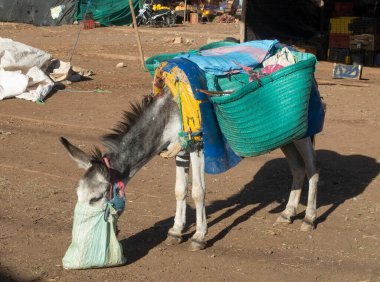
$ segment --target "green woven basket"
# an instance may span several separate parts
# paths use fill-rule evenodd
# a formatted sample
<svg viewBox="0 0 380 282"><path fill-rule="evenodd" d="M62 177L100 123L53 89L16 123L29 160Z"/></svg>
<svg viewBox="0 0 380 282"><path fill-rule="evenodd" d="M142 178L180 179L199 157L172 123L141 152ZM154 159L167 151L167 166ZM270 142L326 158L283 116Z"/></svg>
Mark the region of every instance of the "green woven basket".
<svg viewBox="0 0 380 282"><path fill-rule="evenodd" d="M200 51L212 49L222 47L229 46L238 45L238 43L227 41L216 41L218 42L214 42L201 46L199 49Z"/></svg>
<svg viewBox="0 0 380 282"><path fill-rule="evenodd" d="M198 52L199 51L191 49L185 52L170 53L154 55L155 56L150 57L145 61L145 65L150 73L151 76L154 77L154 74L157 67L163 62L168 61L176 57L177 56L185 54L194 54Z"/></svg>
<svg viewBox="0 0 380 282"><path fill-rule="evenodd" d="M210 97L215 106L217 118L222 131L229 143L232 149L240 156L256 156L265 153L282 146L296 139L303 137L307 130L309 96L313 79L313 74L315 69L316 59L311 54L308 58L293 65L288 66L256 81L250 83L234 92L233 94Z"/></svg>
<svg viewBox="0 0 380 282"><path fill-rule="evenodd" d="M154 76L155 70L162 62L167 61L174 58L175 56L179 55L184 54L184 52L181 52L177 53L159 54L148 58L145 62L145 65L149 72L152 77Z"/></svg>

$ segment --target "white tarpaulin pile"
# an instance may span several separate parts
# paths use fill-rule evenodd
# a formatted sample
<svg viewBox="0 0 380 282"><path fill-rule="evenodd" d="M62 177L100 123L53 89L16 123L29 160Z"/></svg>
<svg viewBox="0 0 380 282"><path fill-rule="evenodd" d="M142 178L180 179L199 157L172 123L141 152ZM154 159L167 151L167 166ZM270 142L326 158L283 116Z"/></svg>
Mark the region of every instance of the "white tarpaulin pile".
<svg viewBox="0 0 380 282"><path fill-rule="evenodd" d="M78 81L78 76L89 76L93 72L77 68L79 74L75 74L75 68L73 72L70 63L60 61L53 59L52 55L36 48L5 38L0 38L0 100L11 97L15 97L33 101L42 101L54 86L54 82L63 81L75 76L75 80Z"/></svg>
<svg viewBox="0 0 380 282"><path fill-rule="evenodd" d="M0 100L10 97L16 97L34 101L39 100L43 100L53 87L54 83L44 72L52 59L51 55L40 50L12 40L4 38L0 38Z"/></svg>

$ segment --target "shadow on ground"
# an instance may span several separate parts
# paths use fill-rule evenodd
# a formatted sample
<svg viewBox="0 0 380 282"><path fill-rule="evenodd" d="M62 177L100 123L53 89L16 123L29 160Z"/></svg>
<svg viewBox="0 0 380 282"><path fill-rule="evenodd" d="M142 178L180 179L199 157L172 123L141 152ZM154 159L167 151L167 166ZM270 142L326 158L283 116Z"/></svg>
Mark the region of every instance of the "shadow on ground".
<svg viewBox="0 0 380 282"><path fill-rule="evenodd" d="M255 213L273 203L279 203L270 213L280 213L285 207L289 196L292 179L286 158L279 158L266 162L249 183L238 193L226 199L215 201L206 207L208 216L220 210L228 209L222 214L208 222L209 228L221 221L232 216L240 210L249 206L253 206L250 210L236 218L232 223L217 233L213 238L209 238L207 247L224 238L230 230L249 219ZM380 171L380 164L373 158L361 155L341 155L335 152L326 150L318 150L317 155L320 170L320 182L317 200L318 207L325 206L331 206L317 218L316 225L321 223L345 201L357 196L363 192ZM173 223L173 218L167 218L154 226L126 239L122 242L128 251L129 263L133 263L144 256L153 248L165 240L167 231ZM301 198L301 202L304 206L307 201L307 180ZM188 222L192 222L194 217L194 210L188 207ZM304 210L295 217L303 218Z"/></svg>
<svg viewBox="0 0 380 282"><path fill-rule="evenodd" d="M152 249L163 242L166 238L167 233L168 229L172 226L174 221L174 217L171 217L164 220L157 222L154 226L144 230L121 241L123 248L124 254L127 254L127 264L131 264L137 261L144 256Z"/></svg>
<svg viewBox="0 0 380 282"><path fill-rule="evenodd" d="M8 271L6 271L2 269L0 269L0 281L3 282L17 282L26 281L26 280L15 278L13 274Z"/></svg>
<svg viewBox="0 0 380 282"><path fill-rule="evenodd" d="M267 162L257 173L251 182L245 185L241 192L232 196L227 199L213 202L207 209L208 214L210 215L219 210L229 208L226 212L209 222L209 227L231 216L243 208L250 206L254 206L251 210L238 217L229 225L222 230L213 238L208 241L208 246L212 246L216 242L225 237L228 231L247 220L258 211L273 203L278 203L278 206L270 211L272 213L279 213L284 210L289 196L292 179L290 171L287 162L285 158L279 158ZM317 207L326 206L331 206L323 214L319 215L315 223L317 225L326 220L331 213L347 200L352 198L362 193L370 183L380 172L380 164L373 158L361 155L354 155L344 156L332 151L324 150L320 150L316 152L320 170L320 182L317 197ZM307 180L305 183L301 198L301 204L306 205L307 201ZM297 218L303 218L304 210L295 217Z"/></svg>

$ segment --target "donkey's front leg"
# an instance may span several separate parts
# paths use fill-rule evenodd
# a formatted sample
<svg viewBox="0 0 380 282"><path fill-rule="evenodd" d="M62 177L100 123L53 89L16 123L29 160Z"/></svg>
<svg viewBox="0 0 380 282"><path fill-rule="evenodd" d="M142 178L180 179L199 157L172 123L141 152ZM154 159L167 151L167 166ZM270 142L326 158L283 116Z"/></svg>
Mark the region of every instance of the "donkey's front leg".
<svg viewBox="0 0 380 282"><path fill-rule="evenodd" d="M188 179L189 168L190 162L190 158L189 154L185 154L176 156L176 182L175 186L176 206L176 212L173 227L169 229L168 234L166 241L166 244L171 245L178 244L182 242L182 232L184 228L186 221L186 202Z"/></svg>
<svg viewBox="0 0 380 282"><path fill-rule="evenodd" d="M192 167L192 196L195 203L196 211L196 231L191 240L190 250L193 251L204 249L206 245L205 236L207 232L207 222L205 208L205 191L204 168L205 165L204 160L204 154L203 150L198 150L200 151L192 152L190 155Z"/></svg>

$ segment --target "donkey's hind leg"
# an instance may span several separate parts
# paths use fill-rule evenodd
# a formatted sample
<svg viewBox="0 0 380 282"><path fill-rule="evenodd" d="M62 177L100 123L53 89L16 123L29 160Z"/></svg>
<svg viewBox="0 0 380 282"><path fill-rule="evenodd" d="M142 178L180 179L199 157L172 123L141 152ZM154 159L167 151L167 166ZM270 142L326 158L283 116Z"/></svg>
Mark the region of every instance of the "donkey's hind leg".
<svg viewBox="0 0 380 282"><path fill-rule="evenodd" d="M167 238L165 243L169 245L173 245L178 244L182 242L182 232L185 226L186 220L186 202L188 179L190 160L189 154L185 154L181 155L176 155L176 182L175 186L176 206L176 212L173 227L169 229Z"/></svg>
<svg viewBox="0 0 380 282"><path fill-rule="evenodd" d="M306 172L309 182L309 186L307 206L304 219L301 227L301 231L309 231L314 229L314 224L317 214L316 210L317 210L316 200L317 194L317 187L319 179L319 172L317 167L316 154L312 143L311 138L303 138L305 139L298 140L294 142L296 147L303 159L306 168Z"/></svg>
<svg viewBox="0 0 380 282"><path fill-rule="evenodd" d="M305 169L304 162L294 143L291 143L280 148L285 155L289 165L293 179L291 190L288 202L286 208L276 220L276 224L281 223L285 223L287 224L292 223L292 218L296 215L304 180L305 176Z"/></svg>
<svg viewBox="0 0 380 282"><path fill-rule="evenodd" d="M204 160L204 155L203 150L190 153L191 162L192 168L192 197L195 203L196 211L196 231L191 240L190 250L193 251L204 249L206 245L205 236L207 232L207 223L205 207L205 191L204 168L205 165Z"/></svg>

